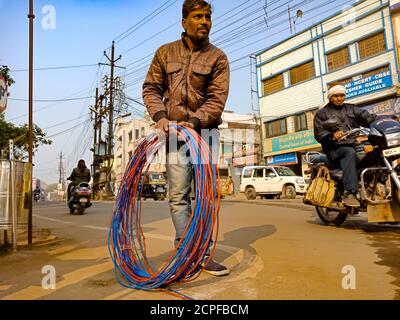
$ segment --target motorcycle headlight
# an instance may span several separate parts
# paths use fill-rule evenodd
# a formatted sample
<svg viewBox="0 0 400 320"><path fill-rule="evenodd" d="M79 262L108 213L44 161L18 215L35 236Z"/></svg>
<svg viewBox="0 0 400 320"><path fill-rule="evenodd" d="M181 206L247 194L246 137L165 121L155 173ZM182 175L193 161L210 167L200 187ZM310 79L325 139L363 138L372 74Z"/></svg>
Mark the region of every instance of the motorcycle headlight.
<svg viewBox="0 0 400 320"><path fill-rule="evenodd" d="M400 132L396 132L398 133L387 134L386 137L387 143L389 147L400 145Z"/></svg>
<svg viewBox="0 0 400 320"><path fill-rule="evenodd" d="M298 184L305 184L305 182L303 178L298 178L294 181Z"/></svg>

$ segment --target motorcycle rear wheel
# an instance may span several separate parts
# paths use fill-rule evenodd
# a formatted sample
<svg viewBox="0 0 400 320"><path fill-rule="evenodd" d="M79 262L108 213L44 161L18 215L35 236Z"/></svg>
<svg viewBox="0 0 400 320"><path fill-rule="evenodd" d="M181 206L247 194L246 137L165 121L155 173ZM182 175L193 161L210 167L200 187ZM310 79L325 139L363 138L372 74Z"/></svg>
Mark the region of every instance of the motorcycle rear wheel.
<svg viewBox="0 0 400 320"><path fill-rule="evenodd" d="M82 207L79 207L77 211L78 215L82 215L84 212L85 208L81 206Z"/></svg>
<svg viewBox="0 0 400 320"><path fill-rule="evenodd" d="M325 225L332 225L339 226L343 224L347 217L347 213L330 210L328 208L316 206L316 210L319 217Z"/></svg>

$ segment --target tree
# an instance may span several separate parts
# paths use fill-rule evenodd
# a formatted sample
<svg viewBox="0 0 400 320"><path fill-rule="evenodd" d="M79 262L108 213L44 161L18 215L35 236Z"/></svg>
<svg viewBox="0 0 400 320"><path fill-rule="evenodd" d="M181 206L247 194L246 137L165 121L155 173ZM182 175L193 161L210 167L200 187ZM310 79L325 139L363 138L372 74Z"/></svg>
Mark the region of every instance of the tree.
<svg viewBox="0 0 400 320"><path fill-rule="evenodd" d="M6 79L8 86L10 86L16 82L9 76L9 72L10 70L7 65L2 65L0 68L0 75L1 75Z"/></svg>
<svg viewBox="0 0 400 320"><path fill-rule="evenodd" d="M29 141L28 132L28 127L26 124L21 126L15 126L12 122L7 122L4 118L4 114L0 114L0 149L3 153L3 157L9 158L9 140L12 139L14 140L14 158L18 160L26 160L28 156ZM40 145L49 145L53 142L50 139L46 138L46 134L41 128L34 124L33 129L33 152L35 152Z"/></svg>
<svg viewBox="0 0 400 320"><path fill-rule="evenodd" d="M17 127L12 123L5 120L3 113L0 113L0 157L9 158L9 141L10 139L14 140L14 158L18 160L26 160L28 157L29 142L28 125L24 125ZM49 145L53 142L50 139L46 138L46 134L41 128L36 125L33 125L33 152L35 152L40 145ZM0 66L0 73L6 80L9 87L16 82L9 76L10 69L5 65Z"/></svg>

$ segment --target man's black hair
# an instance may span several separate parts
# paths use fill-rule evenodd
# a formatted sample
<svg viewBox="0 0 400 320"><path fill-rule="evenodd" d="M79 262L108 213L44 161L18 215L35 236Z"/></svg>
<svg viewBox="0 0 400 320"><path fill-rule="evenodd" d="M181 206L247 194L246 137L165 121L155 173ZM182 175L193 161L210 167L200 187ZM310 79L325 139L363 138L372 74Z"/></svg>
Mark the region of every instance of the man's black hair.
<svg viewBox="0 0 400 320"><path fill-rule="evenodd" d="M203 0L185 0L183 4L182 11L182 17L183 19L187 18L187 17L191 11L192 11L198 6L202 8L205 7L209 7L211 11L212 9L212 8L210 4L207 1Z"/></svg>

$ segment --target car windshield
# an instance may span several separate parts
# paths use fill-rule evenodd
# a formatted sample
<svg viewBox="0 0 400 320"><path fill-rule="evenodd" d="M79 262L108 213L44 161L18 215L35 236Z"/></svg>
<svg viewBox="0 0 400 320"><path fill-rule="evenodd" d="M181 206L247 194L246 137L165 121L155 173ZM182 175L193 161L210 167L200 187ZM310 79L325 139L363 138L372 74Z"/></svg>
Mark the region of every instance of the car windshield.
<svg viewBox="0 0 400 320"><path fill-rule="evenodd" d="M275 170L279 176L296 176L296 175L290 168L284 167L275 167Z"/></svg>

